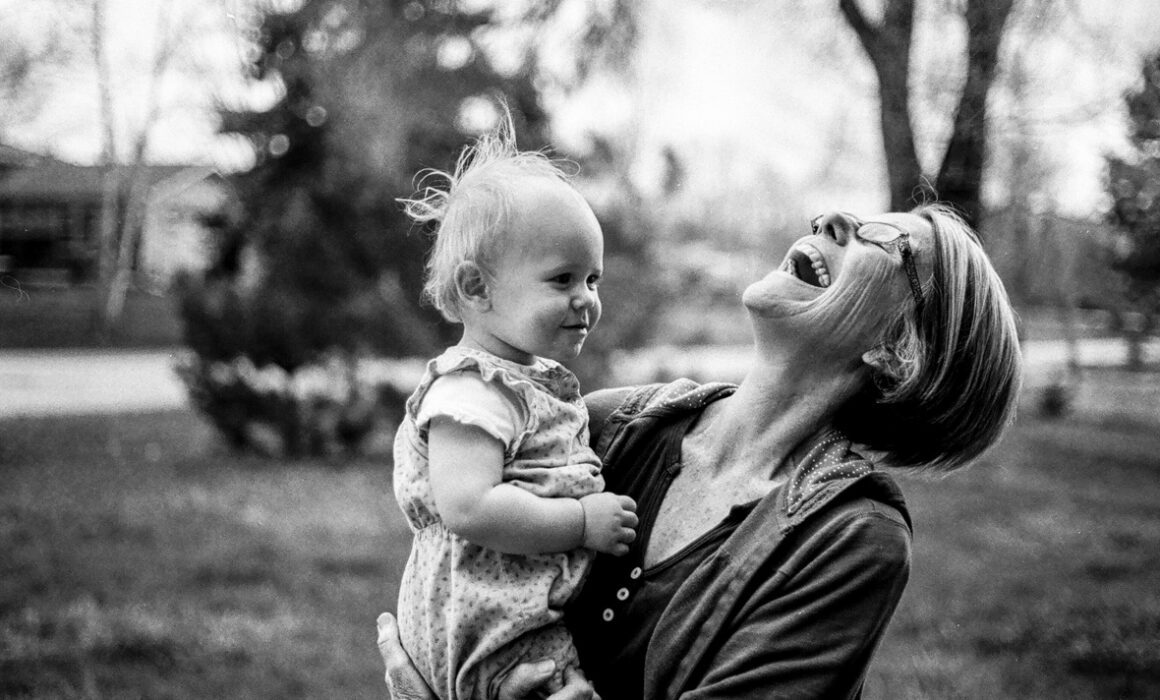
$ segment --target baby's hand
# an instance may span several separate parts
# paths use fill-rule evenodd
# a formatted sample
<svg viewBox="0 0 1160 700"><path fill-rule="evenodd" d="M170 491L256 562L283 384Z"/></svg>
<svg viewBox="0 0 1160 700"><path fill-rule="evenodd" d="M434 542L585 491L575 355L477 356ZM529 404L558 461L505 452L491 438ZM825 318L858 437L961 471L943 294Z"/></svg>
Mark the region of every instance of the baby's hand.
<svg viewBox="0 0 1160 700"><path fill-rule="evenodd" d="M635 539L635 528L639 520L635 514L636 504L630 497L604 492L583 496L579 501L584 511L585 525L583 537L583 547L621 557L629 552L629 544Z"/></svg>

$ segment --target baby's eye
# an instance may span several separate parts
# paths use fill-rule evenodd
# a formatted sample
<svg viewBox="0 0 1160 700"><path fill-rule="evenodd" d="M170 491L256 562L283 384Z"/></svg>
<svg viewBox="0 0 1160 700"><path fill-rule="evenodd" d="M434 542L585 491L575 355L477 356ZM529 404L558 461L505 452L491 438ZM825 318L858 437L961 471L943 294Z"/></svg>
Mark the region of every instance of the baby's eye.
<svg viewBox="0 0 1160 700"><path fill-rule="evenodd" d="M601 280L601 275L593 274L588 277L586 281L587 285L591 288L597 287Z"/></svg>
<svg viewBox="0 0 1160 700"><path fill-rule="evenodd" d="M549 281L555 284L565 286L571 284L572 280L572 273L563 273L558 275L551 277Z"/></svg>

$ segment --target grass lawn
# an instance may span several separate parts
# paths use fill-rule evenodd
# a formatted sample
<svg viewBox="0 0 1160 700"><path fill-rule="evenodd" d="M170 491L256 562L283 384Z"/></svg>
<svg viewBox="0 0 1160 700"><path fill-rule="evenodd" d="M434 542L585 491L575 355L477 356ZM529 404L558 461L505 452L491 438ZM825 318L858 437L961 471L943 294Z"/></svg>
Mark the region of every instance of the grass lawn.
<svg viewBox="0 0 1160 700"><path fill-rule="evenodd" d="M372 624L378 611L391 608L410 539L390 495L386 463L268 462L229 455L193 414L173 413L0 421L0 698L384 698ZM902 479L916 525L914 574L867 684L867 698L1160 698L1160 431L1157 425L1118 419L1107 423L1082 413L1053 423L1025 417L991 456L962 474L938 481Z"/></svg>
<svg viewBox="0 0 1160 700"><path fill-rule="evenodd" d="M386 465L366 463L337 467L319 461L284 464L235 457L218 446L215 436L190 413L0 421L0 644L0 698L382 698L381 667L373 641L376 612L393 606L396 579L409 547L409 537L391 498Z"/></svg>

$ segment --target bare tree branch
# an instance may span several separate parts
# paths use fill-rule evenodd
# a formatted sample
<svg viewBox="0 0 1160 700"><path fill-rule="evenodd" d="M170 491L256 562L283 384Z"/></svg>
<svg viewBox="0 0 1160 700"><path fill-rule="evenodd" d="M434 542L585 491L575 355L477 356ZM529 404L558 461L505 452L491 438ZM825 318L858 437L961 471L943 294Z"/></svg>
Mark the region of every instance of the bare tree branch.
<svg viewBox="0 0 1160 700"><path fill-rule="evenodd" d="M144 161L151 139L152 130L161 110L161 88L170 63L184 39L174 37L170 30L172 1L168 0L159 8L156 34L158 44L150 72L144 118L138 127L129 164L128 191L119 234L113 274L104 301L104 319L107 327L119 323L131 282L136 254L142 235L148 201L148 184L143 177Z"/></svg>
<svg viewBox="0 0 1160 700"><path fill-rule="evenodd" d="M869 54L873 52L871 45L877 38L877 29L868 22L857 0L840 0L839 8L845 17L848 23L854 30Z"/></svg>

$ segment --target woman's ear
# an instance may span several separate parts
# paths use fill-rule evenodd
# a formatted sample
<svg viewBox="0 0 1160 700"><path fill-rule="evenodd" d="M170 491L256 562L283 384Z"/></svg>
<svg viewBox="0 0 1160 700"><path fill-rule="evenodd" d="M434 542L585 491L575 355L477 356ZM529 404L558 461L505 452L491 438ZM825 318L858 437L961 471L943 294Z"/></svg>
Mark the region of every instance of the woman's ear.
<svg viewBox="0 0 1160 700"><path fill-rule="evenodd" d="M461 263L455 268L454 281L459 297L468 305L477 311L487 311L490 307L490 301L486 277L483 271L475 262L467 261Z"/></svg>
<svg viewBox="0 0 1160 700"><path fill-rule="evenodd" d="M885 345L880 345L862 354L862 360L869 368L873 382L880 390L887 391L897 385L902 379L901 361L892 349Z"/></svg>

